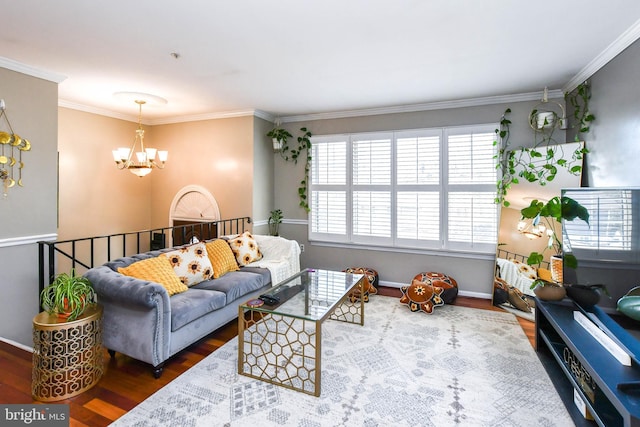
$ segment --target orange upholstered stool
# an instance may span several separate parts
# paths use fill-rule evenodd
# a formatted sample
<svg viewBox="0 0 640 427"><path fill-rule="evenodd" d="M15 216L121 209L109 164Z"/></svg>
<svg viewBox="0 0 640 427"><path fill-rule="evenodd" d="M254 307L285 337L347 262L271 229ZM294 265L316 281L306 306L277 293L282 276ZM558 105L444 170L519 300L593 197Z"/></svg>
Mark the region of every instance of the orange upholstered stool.
<svg viewBox="0 0 640 427"><path fill-rule="evenodd" d="M417 280L421 282L435 286L443 289L441 296L445 304L450 304L454 302L458 294L458 284L453 278L444 274L436 272L424 272L416 275L413 280Z"/></svg>
<svg viewBox="0 0 640 427"><path fill-rule="evenodd" d="M342 272L357 274L364 274L367 280L364 287L364 302L369 302L369 295L373 294L377 294L377 286L379 279L377 271L367 267L351 267L344 270ZM357 300L360 298L360 290L355 290L350 296L351 303Z"/></svg>
<svg viewBox="0 0 640 427"><path fill-rule="evenodd" d="M421 311L428 314L432 314L435 307L444 305L444 300L440 297L444 290L445 289L414 279L410 285L401 287L402 296L399 303L406 304L413 311Z"/></svg>

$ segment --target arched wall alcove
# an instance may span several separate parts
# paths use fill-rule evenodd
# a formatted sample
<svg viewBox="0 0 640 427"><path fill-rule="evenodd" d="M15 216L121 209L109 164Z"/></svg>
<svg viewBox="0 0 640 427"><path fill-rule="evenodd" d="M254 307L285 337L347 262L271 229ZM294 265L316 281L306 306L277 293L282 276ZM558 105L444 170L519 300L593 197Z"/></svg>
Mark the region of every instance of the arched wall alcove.
<svg viewBox="0 0 640 427"><path fill-rule="evenodd" d="M219 208L216 199L206 188L196 185L188 185L179 190L173 198L169 212L169 222L171 226L177 226L202 222L210 222L219 220L221 218ZM186 231L186 234L174 233L170 237L172 240L171 245L177 245L195 241L196 238L199 241L216 237L217 231L214 229L211 230L194 228Z"/></svg>

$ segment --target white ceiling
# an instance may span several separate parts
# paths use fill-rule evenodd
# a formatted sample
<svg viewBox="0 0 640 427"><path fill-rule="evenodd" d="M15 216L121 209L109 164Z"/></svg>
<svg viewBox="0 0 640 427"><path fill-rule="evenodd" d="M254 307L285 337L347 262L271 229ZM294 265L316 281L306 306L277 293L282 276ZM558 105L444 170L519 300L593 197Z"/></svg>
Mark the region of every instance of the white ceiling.
<svg viewBox="0 0 640 427"><path fill-rule="evenodd" d="M99 1L73 0L1 0L0 66L17 69L24 65L32 71L60 77L59 94L61 105L129 118L137 116L137 104L114 97L114 92L129 91L148 93L168 99L167 105L144 106L143 114L150 123L209 116L241 114L256 110L277 117L387 108L417 104L537 92L546 86L558 91L578 82L640 36L640 0L541 0L520 3L512 0L379 0L121 0Z"/></svg>

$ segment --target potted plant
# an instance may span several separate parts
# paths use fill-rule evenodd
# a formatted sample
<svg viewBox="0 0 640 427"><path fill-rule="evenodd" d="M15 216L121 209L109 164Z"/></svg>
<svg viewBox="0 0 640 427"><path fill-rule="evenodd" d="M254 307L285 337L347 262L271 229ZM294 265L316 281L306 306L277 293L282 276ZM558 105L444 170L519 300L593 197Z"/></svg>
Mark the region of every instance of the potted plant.
<svg viewBox="0 0 640 427"><path fill-rule="evenodd" d="M577 268L577 259L571 254L564 255L562 251L562 242L558 237L554 230L554 220L559 224L561 224L562 219L570 221L578 218L589 224L589 213L586 208L576 201L568 197L560 197L556 196L545 203L534 199L529 206L522 209L521 212L523 219L532 219L533 226L538 226L541 222L545 225L548 237L548 241L546 246L541 253L533 251L527 259L527 264L532 265L538 265L543 261L545 249L554 249L554 254L551 258L551 268L554 279L558 282L562 283L562 264L565 263L569 268Z"/></svg>
<svg viewBox="0 0 640 427"><path fill-rule="evenodd" d="M72 269L70 274L64 273L57 275L52 283L43 289L40 295L41 305L44 310L51 314L55 314L70 321L76 320L85 310L90 305L96 302L96 293L90 281L86 277L74 275L76 270Z"/></svg>
<svg viewBox="0 0 640 427"><path fill-rule="evenodd" d="M282 211L279 209L275 209L270 212L270 216L268 220L269 230L269 234L272 236L279 236L279 225L282 221L283 217Z"/></svg>
<svg viewBox="0 0 640 427"><path fill-rule="evenodd" d="M292 134L285 129L284 129L277 126L267 133L267 137L272 138L272 140L274 151L279 151L286 150L288 147L287 142L288 138L292 138Z"/></svg>
<svg viewBox="0 0 640 427"><path fill-rule="evenodd" d="M555 301L562 300L566 295L566 288L559 283L547 281L542 279L537 279L532 283L531 288L539 299L547 301Z"/></svg>

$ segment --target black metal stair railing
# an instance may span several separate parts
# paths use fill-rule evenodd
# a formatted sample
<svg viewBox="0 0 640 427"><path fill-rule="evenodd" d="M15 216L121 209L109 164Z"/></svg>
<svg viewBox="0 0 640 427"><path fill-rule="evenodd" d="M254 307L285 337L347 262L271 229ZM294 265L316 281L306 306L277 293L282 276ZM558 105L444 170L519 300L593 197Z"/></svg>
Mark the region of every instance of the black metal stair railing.
<svg viewBox="0 0 640 427"><path fill-rule="evenodd" d="M58 241L38 241L39 263L39 292L52 281L56 273L56 267L63 269L63 265L75 270L77 274L82 274L89 269L115 259L151 250L155 250L203 240L207 240L222 236L243 233L251 222L251 217L240 217L209 222L182 224L176 226L113 234Z"/></svg>

